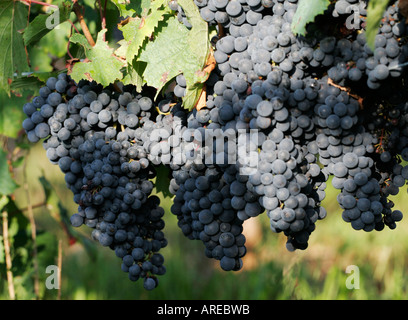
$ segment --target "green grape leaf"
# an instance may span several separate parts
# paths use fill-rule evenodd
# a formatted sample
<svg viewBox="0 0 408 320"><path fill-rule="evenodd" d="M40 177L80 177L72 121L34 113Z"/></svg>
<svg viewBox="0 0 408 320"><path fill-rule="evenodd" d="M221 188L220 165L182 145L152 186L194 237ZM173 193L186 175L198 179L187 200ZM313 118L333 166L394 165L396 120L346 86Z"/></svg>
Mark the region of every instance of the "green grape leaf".
<svg viewBox="0 0 408 320"><path fill-rule="evenodd" d="M24 31L23 37L25 45L28 46L33 44L39 41L43 37L62 23L69 19L72 8L72 1L65 1L56 9L51 9L51 13L37 15L32 22L28 25Z"/></svg>
<svg viewBox="0 0 408 320"><path fill-rule="evenodd" d="M119 10L121 17L133 17L136 15L140 16L144 14L149 10L151 1L149 0L140 0L136 1L124 0L111 0L111 2L115 4Z"/></svg>
<svg viewBox="0 0 408 320"><path fill-rule="evenodd" d="M17 137L18 130L21 130L21 123L25 117L21 107L24 103L29 101L34 96L39 94L39 89L45 85L47 80L51 77L56 77L61 73L66 73L67 69L60 69L62 70L47 72L31 72L23 76L15 78L12 82L10 87L15 96L11 99L2 98L2 94L0 91L0 102L4 107L5 111L0 109L0 115L4 112L4 117L0 119L0 134L15 138ZM10 118L13 124L15 120L16 126L10 125ZM8 132L14 132L14 134L6 133ZM10 117L11 113L15 115Z"/></svg>
<svg viewBox="0 0 408 320"><path fill-rule="evenodd" d="M116 56L120 57L125 58L126 54L129 44L125 39L122 39L118 41L117 44L119 46L114 52Z"/></svg>
<svg viewBox="0 0 408 320"><path fill-rule="evenodd" d="M178 0L178 4L181 6L191 25L191 30L189 30L189 35L188 39L190 49L194 55L200 62L203 67L208 56L210 45L209 47L208 30L208 24L202 19L199 11L197 7L192 0ZM198 78L201 76L197 74Z"/></svg>
<svg viewBox="0 0 408 320"><path fill-rule="evenodd" d="M78 43L84 47L86 56L85 60L74 64L72 71L68 73L74 80L78 82L82 79L93 80L102 85L107 86L117 80L121 80L123 76L120 69L124 66L124 62L114 55L113 49L109 47L107 42L103 40L103 35L106 31L106 28L98 33L97 41L94 47L91 47L86 41L85 37L81 35L77 35L71 38L71 42Z"/></svg>
<svg viewBox="0 0 408 320"><path fill-rule="evenodd" d="M182 8L188 19L192 27L191 28L188 39L189 47L198 61L198 63L201 67L192 74L192 79L188 80L189 74L185 74L187 82L187 86L183 100L183 106L187 109L191 110L195 107L197 102L201 95L205 82L208 78L211 71L207 72L204 68L209 56L209 50L210 48L208 34L209 34L208 25L201 17L199 10L192 0L179 0L178 3Z"/></svg>
<svg viewBox="0 0 408 320"><path fill-rule="evenodd" d="M208 79L209 72L203 70L207 60L210 48L208 37L208 26L202 19L198 10L195 6L192 0L179 0L178 3L183 9L192 26L189 30L173 16L171 16L165 20L160 22L156 30L154 41L149 41L141 50L138 60L147 62L143 77L148 85L157 88L157 96L163 88L179 74L183 74L186 79L187 86L186 95L183 99L183 107L190 110L194 107L199 97L203 87L203 83Z"/></svg>
<svg viewBox="0 0 408 320"><path fill-rule="evenodd" d="M163 23L159 23L158 31L155 40L147 43L140 54L139 60L148 63L143 76L149 86L156 87L159 93L165 84L181 73L185 73L194 74L194 71L200 69L200 66L197 59L194 55L189 46L188 38L189 34L189 30L178 21L176 17L171 17Z"/></svg>
<svg viewBox="0 0 408 320"><path fill-rule="evenodd" d="M37 78L30 75L26 76L15 78L11 84L11 90L16 93L23 93L26 91L30 91L34 93L32 94L37 94L40 87L44 85L44 83ZM2 95L0 92L0 102L2 99ZM12 102L14 101L10 101L8 102ZM0 127L1 129L1 125L0 123ZM14 96L13 99L15 99Z"/></svg>
<svg viewBox="0 0 408 320"><path fill-rule="evenodd" d="M142 61L138 61L134 60L131 66L128 66L125 72L124 77L122 81L124 85L133 85L135 86L137 91L141 93L142 87L145 83L145 82L143 78L143 74L146 68L146 63Z"/></svg>
<svg viewBox="0 0 408 320"><path fill-rule="evenodd" d="M10 174L7 159L7 154L4 150L0 149L0 182L1 180L0 187L0 195L9 195L13 193L18 186L13 179Z"/></svg>
<svg viewBox="0 0 408 320"><path fill-rule="evenodd" d="M76 43L84 47L85 51L88 51L92 49L92 47L86 39L87 38L83 35L78 33L75 33L71 36L70 41L72 43Z"/></svg>
<svg viewBox="0 0 408 320"><path fill-rule="evenodd" d="M18 1L8 0L2 0L0 3L0 66L0 90L5 90L9 95L10 83L13 78L15 73L20 74L29 70L22 34L20 32L26 26L28 13L27 8L24 4Z"/></svg>
<svg viewBox="0 0 408 320"><path fill-rule="evenodd" d="M313 22L316 16L323 14L330 4L330 0L299 0L297 9L293 17L291 28L293 33L299 35L306 35L306 25L311 22Z"/></svg>
<svg viewBox="0 0 408 320"><path fill-rule="evenodd" d="M366 36L367 43L372 50L374 50L375 38L378 32L381 20L388 5L388 1L380 0L371 0L368 2L367 13Z"/></svg>
<svg viewBox="0 0 408 320"><path fill-rule="evenodd" d="M123 38L127 41L126 60L129 62L133 61L134 57L138 56L139 51L143 44L146 38L150 38L152 35L159 22L163 20L166 14L171 13L170 9L166 6L167 0L156 0L151 2L150 10L147 15L142 15L144 16L129 19L126 24L124 24L119 28L123 33Z"/></svg>

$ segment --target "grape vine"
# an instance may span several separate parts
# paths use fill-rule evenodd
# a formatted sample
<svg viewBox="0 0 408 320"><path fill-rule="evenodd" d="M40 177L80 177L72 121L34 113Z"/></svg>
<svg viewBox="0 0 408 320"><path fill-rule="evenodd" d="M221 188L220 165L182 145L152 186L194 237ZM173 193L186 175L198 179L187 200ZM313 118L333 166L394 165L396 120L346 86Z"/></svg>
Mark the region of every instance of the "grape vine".
<svg viewBox="0 0 408 320"><path fill-rule="evenodd" d="M161 250L168 244L164 232L163 210L158 197L152 194L154 177L162 166L171 171L169 190L173 197L171 211L177 218L179 228L186 238L203 242L205 256L219 261L220 268L226 271L241 270L246 252L243 222L264 213L269 217L271 232L285 234L288 251L305 250L317 225L328 213L322 204L328 182L339 190L338 203L342 210L342 219L354 229L368 232L395 228L403 215L389 198L405 186L408 179L408 103L405 65L408 53L407 28L400 1L385 2L360 0L317 1L312 6L304 0L171 0L140 1L140 6L116 0L111 0L121 17L117 30L121 33L114 46L105 39L109 31L104 14L108 1L98 1L103 26L92 36L82 16L80 2L64 2L60 7L62 20L72 23L71 10L80 23L83 34L76 30L69 39L69 48L76 48L77 56L70 55L64 70L44 77L37 95L22 107L25 117L22 126L30 143L41 142L50 162L60 167L78 209L69 219L73 227L92 227L92 238L112 250L121 261L121 268L132 282L142 278L144 289L155 289L166 270ZM29 23L23 38L26 46L38 40L45 31L43 24L50 13ZM23 6L26 1L5 1L1 6ZM42 82L38 73L16 79L23 82L33 78ZM10 84L2 78L2 88Z"/></svg>

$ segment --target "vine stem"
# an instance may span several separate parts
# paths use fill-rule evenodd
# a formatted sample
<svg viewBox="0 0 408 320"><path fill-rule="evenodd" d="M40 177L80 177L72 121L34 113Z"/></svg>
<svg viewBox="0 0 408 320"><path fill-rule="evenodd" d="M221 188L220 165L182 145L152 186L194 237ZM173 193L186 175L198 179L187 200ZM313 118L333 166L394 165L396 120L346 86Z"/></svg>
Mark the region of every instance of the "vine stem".
<svg viewBox="0 0 408 320"><path fill-rule="evenodd" d="M34 0L16 0L19 1L25 4L26 5L30 6L32 3L37 4L44 6L52 7L54 8L58 8L58 6L56 5L50 4L45 2Z"/></svg>
<svg viewBox="0 0 408 320"><path fill-rule="evenodd" d="M5 258L6 266L6 274L8 289L10 300L15 300L16 298L13 278L12 265L11 253L10 246L8 228L8 212L5 210L1 213L2 219L3 242ZM0 140L1 146L4 150L7 150L8 141L7 137L0 136ZM9 167L10 172L12 172L11 167L10 160L7 160ZM3 195L2 200L7 196ZM13 198L13 195L10 197Z"/></svg>
<svg viewBox="0 0 408 320"><path fill-rule="evenodd" d="M346 92L352 97L358 101L361 110L363 110L364 109L363 98L357 95L352 93L350 89L348 88L343 87L335 83L334 82L331 78L328 78L328 84L333 86L341 90Z"/></svg>
<svg viewBox="0 0 408 320"><path fill-rule="evenodd" d="M114 89L116 92L123 93L122 89L120 88L116 82L114 83L113 84Z"/></svg>
<svg viewBox="0 0 408 320"><path fill-rule="evenodd" d="M108 0L105 0L103 14L103 16L105 20L105 28L106 26L106 16L107 4Z"/></svg>
<svg viewBox="0 0 408 320"><path fill-rule="evenodd" d="M95 41L94 41L87 25L82 14L80 5L75 1L73 7L73 9L77 17L83 31L84 35L86 38L88 42L92 47L95 46Z"/></svg>
<svg viewBox="0 0 408 320"><path fill-rule="evenodd" d="M79 33L81 33L79 31L74 24L70 19L66 20L70 23L72 28L75 29L76 32Z"/></svg>
<svg viewBox="0 0 408 320"><path fill-rule="evenodd" d="M2 223L3 231L3 238L5 255L6 265L6 274L7 278L8 288L9 295L11 300L15 300L15 292L13 280L12 265L11 255L10 251L10 247L8 229L8 215L7 211L3 211L2 215L3 219Z"/></svg>
<svg viewBox="0 0 408 320"><path fill-rule="evenodd" d="M103 10L102 8L102 4L101 0L97 0L98 2L100 14L101 22L101 27L103 31L106 27L106 16L105 18L106 10L106 4L107 0L105 0L105 6ZM104 33L103 36L103 41L107 40L106 39L106 33Z"/></svg>
<svg viewBox="0 0 408 320"><path fill-rule="evenodd" d="M33 242L33 257L34 279L34 291L36 299L39 299L39 278L38 257L38 253L36 237L36 222L34 216L33 208L30 195L27 174L26 170L27 166L27 156L24 161L23 174L23 187L26 194L27 204L27 209L30 223L31 231L31 238Z"/></svg>

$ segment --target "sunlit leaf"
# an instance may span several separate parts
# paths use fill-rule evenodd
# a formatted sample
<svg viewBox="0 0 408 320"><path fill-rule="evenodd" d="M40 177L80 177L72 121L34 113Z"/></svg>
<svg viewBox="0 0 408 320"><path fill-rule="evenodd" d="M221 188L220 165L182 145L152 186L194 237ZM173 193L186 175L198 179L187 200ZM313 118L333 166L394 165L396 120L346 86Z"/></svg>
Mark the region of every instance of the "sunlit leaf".
<svg viewBox="0 0 408 320"><path fill-rule="evenodd" d="M323 14L330 4L330 0L299 0L297 9L293 18L291 27L294 34L301 35L306 35L306 25L309 23L314 21L316 16Z"/></svg>

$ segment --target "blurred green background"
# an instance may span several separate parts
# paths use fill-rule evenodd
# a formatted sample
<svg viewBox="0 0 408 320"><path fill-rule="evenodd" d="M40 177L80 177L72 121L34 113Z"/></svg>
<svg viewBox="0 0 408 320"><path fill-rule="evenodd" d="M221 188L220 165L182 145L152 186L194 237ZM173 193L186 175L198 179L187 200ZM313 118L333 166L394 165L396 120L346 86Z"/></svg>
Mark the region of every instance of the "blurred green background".
<svg viewBox="0 0 408 320"><path fill-rule="evenodd" d="M407 221L403 219L395 230L385 229L381 232L354 231L349 224L344 222L336 198L338 191L329 186L323 204L329 213L326 218L316 223L316 229L312 234L306 251L288 252L285 247L286 238L281 234L275 234L270 231L267 215L263 214L245 224L248 254L243 258L244 266L240 272L223 272L217 262L204 256L204 247L200 241L192 241L184 237L178 227L176 217L170 213L171 199L159 194L166 212L165 218L166 224L164 231L168 240L168 246L161 250L166 262L167 274L159 277L160 285L151 292L144 290L141 281L131 282L120 268L120 259L116 257L113 251L90 240L90 251L80 242L69 245L69 238L53 217L55 209L42 206L33 210L38 232L45 231L54 235L39 239L45 243L45 249L39 242L39 254L49 254L49 261L57 261L59 239L62 244L62 278L60 291L45 289L46 265L39 265L40 289L40 299L82 300L119 299L245 299L252 300L275 299L406 299L408 280L408 230ZM43 175L51 183L69 214L77 211L71 192L66 189L62 174L58 167L50 164L40 143L33 147L25 160L31 200L33 205L43 202L46 196L38 179ZM16 276L15 281L17 299L32 299L32 278L23 278ZM346 274L346 268L353 265L359 268L359 289L347 289L346 283L348 276L357 276L354 272ZM408 197L406 189L402 188L400 193L394 200L398 209L407 212ZM15 193L18 208L27 207L25 190L21 187ZM8 299L6 281L2 274L0 299ZM16 169L16 181L23 186L23 166ZM86 239L90 239L90 228L83 226L78 230Z"/></svg>

